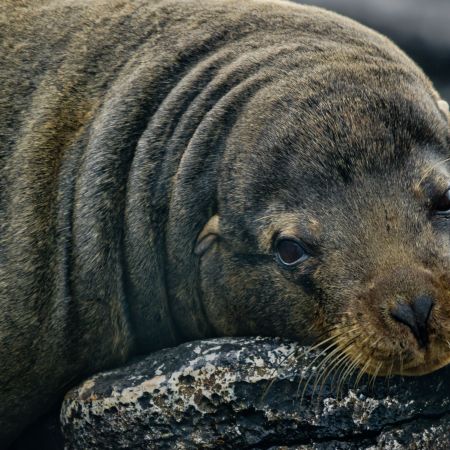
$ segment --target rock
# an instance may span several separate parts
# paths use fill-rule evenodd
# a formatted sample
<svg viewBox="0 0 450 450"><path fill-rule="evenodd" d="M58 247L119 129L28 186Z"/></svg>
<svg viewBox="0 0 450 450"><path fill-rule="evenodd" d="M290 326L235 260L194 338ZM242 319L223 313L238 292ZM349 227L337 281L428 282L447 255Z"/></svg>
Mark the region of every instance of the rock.
<svg viewBox="0 0 450 450"><path fill-rule="evenodd" d="M266 338L224 338L188 343L155 353L126 367L96 375L68 393L61 409L61 421L67 449L127 449L279 449L419 449L448 450L450 446L450 366L427 376L414 378L397 377L372 379L364 375L356 389L354 377L339 390L337 376L330 376L323 385L321 379L314 390L318 360L313 360L318 354L291 342Z"/></svg>

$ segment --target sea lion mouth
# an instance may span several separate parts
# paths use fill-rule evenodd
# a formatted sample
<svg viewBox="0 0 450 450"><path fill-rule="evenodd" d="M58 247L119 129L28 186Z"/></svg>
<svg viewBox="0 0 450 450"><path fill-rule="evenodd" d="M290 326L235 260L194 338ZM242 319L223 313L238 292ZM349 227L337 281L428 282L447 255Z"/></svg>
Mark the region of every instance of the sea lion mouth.
<svg viewBox="0 0 450 450"><path fill-rule="evenodd" d="M428 374L437 370L445 366L450 363L450 347L446 354L437 355L433 352L427 351L423 355L404 360L401 355L397 355L392 358L388 358L384 360L374 360L372 364L365 369L365 372L371 375L390 377L394 375L409 376L419 376Z"/></svg>
<svg viewBox="0 0 450 450"><path fill-rule="evenodd" d="M389 270L385 270L364 285L360 285L352 296L342 300L338 319L329 333L328 345L332 346L336 360L341 359L344 372L348 369L349 374L356 372L366 373L373 376L391 376L395 375L418 376L433 372L450 363L450 304L449 279L442 269L438 270L419 266L411 266L397 266Z"/></svg>
<svg viewBox="0 0 450 450"><path fill-rule="evenodd" d="M337 392L350 382L357 387L365 375L369 377L369 384L373 383L376 377L391 377L396 375L405 376L419 376L428 374L441 368L450 363L450 343L444 339L437 342L432 342L433 346L421 347L394 352L381 348L382 340L374 338L372 334L356 323L333 326L331 332L324 334L324 338L311 348L320 350L318 354L313 361L316 369L307 381L302 395L302 399L306 388L315 375L313 393L328 380L336 384Z"/></svg>
<svg viewBox="0 0 450 450"><path fill-rule="evenodd" d="M450 363L450 341L443 336L438 339L435 335L426 346L414 345L406 346L404 341L395 341L386 337L376 337L375 333L365 330L357 323L337 326L324 342L328 341L328 346L334 355L331 359L335 361L342 361L333 369L338 369L349 377L357 371L359 379L364 373L374 377L379 376L389 377L394 375L417 376L428 374L441 368Z"/></svg>

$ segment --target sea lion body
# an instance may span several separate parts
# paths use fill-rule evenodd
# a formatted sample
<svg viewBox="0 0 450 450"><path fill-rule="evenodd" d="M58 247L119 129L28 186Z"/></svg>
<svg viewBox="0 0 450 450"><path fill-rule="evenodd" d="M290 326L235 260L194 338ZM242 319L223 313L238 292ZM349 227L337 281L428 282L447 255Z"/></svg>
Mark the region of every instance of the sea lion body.
<svg viewBox="0 0 450 450"><path fill-rule="evenodd" d="M439 97L424 74L386 38L343 17L319 9L278 1L83 1L5 1L1 4L0 210L0 441L4 446L84 376L125 362L132 354L146 352L190 339L223 335L279 335L307 342L331 334L361 369L374 373L397 372L425 373L449 362L450 304L448 291L449 231L447 215L431 224L425 204L448 186L448 163L438 163L448 157L448 119L438 107ZM432 296L433 308L426 332L431 351L421 349L408 327L382 315L400 295L408 301L420 295ZM274 243L282 237L296 238L306 257L287 271L274 254ZM375 362L362 351L381 354Z"/></svg>

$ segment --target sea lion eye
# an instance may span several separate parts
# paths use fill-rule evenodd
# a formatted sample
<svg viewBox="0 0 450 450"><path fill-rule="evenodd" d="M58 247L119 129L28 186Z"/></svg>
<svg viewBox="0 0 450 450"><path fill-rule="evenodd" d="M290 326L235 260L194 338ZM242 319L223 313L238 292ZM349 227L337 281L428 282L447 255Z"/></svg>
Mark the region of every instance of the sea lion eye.
<svg viewBox="0 0 450 450"><path fill-rule="evenodd" d="M449 189L439 198L438 198L434 205L434 209L437 214L443 214L450 213L450 189Z"/></svg>
<svg viewBox="0 0 450 450"><path fill-rule="evenodd" d="M305 260L309 256L306 252L298 242L292 239L282 238L284 239L280 239L276 242L275 249L276 255L278 260L281 265L288 267L294 266Z"/></svg>

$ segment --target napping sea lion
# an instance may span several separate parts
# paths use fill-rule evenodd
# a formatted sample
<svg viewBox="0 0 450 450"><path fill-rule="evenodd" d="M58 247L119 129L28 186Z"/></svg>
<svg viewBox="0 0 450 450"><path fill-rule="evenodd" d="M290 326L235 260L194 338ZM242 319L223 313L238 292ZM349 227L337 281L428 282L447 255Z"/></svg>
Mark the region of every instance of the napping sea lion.
<svg viewBox="0 0 450 450"><path fill-rule="evenodd" d="M88 374L124 363L130 356L188 340L223 335L275 335L308 342L327 342L348 364L375 375L392 373L414 375L432 371L450 362L450 314L449 265L450 257L449 130L446 106L420 69L386 38L344 17L313 7L304 7L281 1L112 0L3 1L1 6L0 213L0 440L5 447L24 427L58 400L67 388Z"/></svg>

